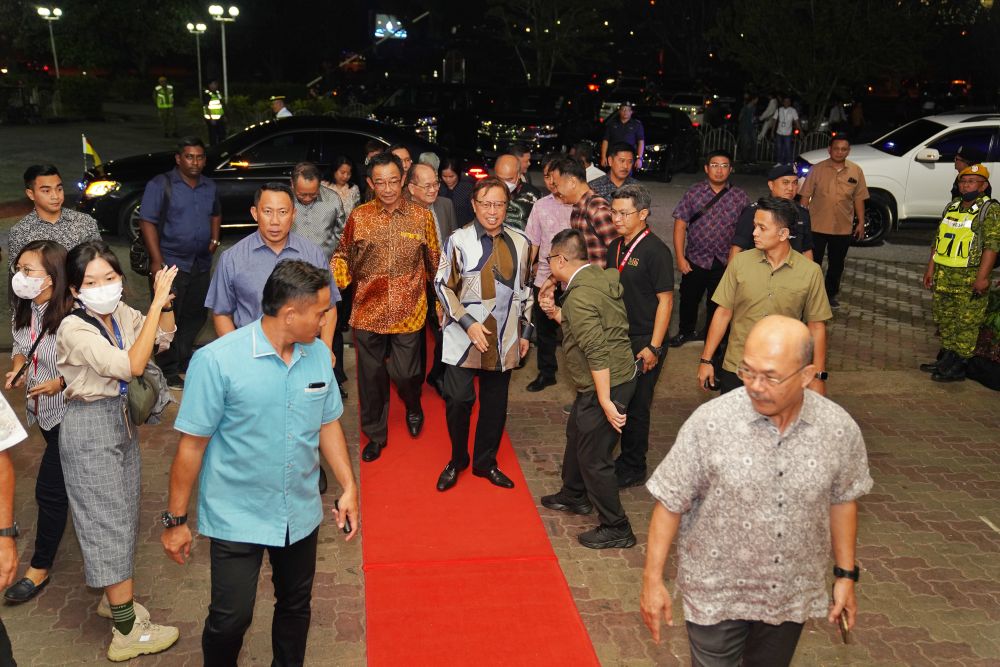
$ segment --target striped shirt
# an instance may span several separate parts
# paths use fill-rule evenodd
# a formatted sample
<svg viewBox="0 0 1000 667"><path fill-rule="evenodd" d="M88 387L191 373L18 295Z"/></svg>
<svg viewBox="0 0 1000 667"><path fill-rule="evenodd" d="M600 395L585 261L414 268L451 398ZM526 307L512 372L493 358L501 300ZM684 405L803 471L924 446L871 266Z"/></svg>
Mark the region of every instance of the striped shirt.
<svg viewBox="0 0 1000 667"><path fill-rule="evenodd" d="M25 374L26 380L26 390L45 382L59 377L56 365L56 334L45 333L31 358L28 359L29 367ZM26 403L28 424L38 423L44 430L49 430L61 423L66 411L66 407L62 392L49 396L28 397ZM40 334L42 322L48 302L39 305L31 302L31 320L29 326L13 330L12 358L18 355L26 357L34 342Z"/></svg>

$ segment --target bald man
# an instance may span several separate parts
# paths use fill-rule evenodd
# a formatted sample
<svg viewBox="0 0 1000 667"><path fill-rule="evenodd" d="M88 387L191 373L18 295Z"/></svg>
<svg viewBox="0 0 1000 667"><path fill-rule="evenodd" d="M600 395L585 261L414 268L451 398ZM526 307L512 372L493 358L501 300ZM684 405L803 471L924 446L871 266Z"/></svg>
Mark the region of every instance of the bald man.
<svg viewBox="0 0 1000 667"><path fill-rule="evenodd" d="M682 426L671 449L646 486L656 500L652 515L640 604L643 618L655 641L659 643L661 619L672 625L671 599L662 579L671 543L678 541L676 584L682 595L693 665L716 667L760 666L777 667L790 665L805 620L825 616L830 623L839 623L843 612L847 628L853 628L858 610L855 589L859 571L855 561L858 498L872 489L865 446L859 427L843 409L807 387L815 375L811 331L800 321L776 314L757 321L748 336L737 372L745 386L701 405ZM826 574L833 560L833 601L830 605Z"/></svg>
<svg viewBox="0 0 1000 667"><path fill-rule="evenodd" d="M504 223L523 231L526 226L528 217L535 202L540 198L541 194L534 186L521 180L521 165L517 156L507 154L499 156L494 166L493 174L505 184L510 194L510 198Z"/></svg>

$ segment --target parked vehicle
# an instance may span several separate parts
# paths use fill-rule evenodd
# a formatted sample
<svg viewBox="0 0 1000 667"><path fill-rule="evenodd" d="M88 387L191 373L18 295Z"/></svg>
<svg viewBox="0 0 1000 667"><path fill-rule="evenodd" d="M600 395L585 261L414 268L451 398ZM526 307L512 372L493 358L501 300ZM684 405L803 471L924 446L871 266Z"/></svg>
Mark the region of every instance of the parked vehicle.
<svg viewBox="0 0 1000 667"><path fill-rule="evenodd" d="M700 161L701 139L696 128L692 124L688 115L677 109L669 107L639 107L634 110L634 116L644 124L645 144L642 166L635 170L637 174L653 176L669 182L675 172L696 169Z"/></svg>

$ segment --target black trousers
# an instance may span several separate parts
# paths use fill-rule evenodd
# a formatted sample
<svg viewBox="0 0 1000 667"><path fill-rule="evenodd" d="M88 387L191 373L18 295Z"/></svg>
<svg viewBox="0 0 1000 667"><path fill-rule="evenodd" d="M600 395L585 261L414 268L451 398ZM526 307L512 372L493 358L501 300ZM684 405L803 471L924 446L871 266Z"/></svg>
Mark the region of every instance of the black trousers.
<svg viewBox="0 0 1000 667"><path fill-rule="evenodd" d="M35 496L38 507L38 513L34 551L30 563L32 568L47 570L51 569L66 526L68 514L68 501L59 452L59 424L49 430L41 429L46 445L39 468L35 489Z"/></svg>
<svg viewBox="0 0 1000 667"><path fill-rule="evenodd" d="M403 334L380 334L355 328L354 333L355 346L358 358L358 383L361 429L370 441L386 443L390 385L390 377L395 384L408 412L421 412L420 396L423 377L419 354L421 348L420 337L425 335L423 329L416 332Z"/></svg>
<svg viewBox="0 0 1000 667"><path fill-rule="evenodd" d="M646 456L648 449L650 422L650 411L655 387L661 372L667 348L664 346L664 354L653 369L646 373L638 373L635 382L635 392L628 406L627 422L621 433L621 452L615 463L616 470L620 472L637 473L645 474L646 470ZM650 343L650 336L631 337L632 354L637 354Z"/></svg>
<svg viewBox="0 0 1000 667"><path fill-rule="evenodd" d="M434 351L432 363L430 370L426 374L427 382L434 383L443 379L447 368L442 359L443 333L440 322L438 318L435 305L437 302L436 295L433 288L428 288L428 304L427 327L432 331L434 342ZM422 341L426 341L426 337L422 337Z"/></svg>
<svg viewBox="0 0 1000 667"><path fill-rule="evenodd" d="M0 620L0 667L16 667L16 663L13 656L10 639L4 624Z"/></svg>
<svg viewBox="0 0 1000 667"><path fill-rule="evenodd" d="M479 377L479 412L472 461L474 470L487 471L496 465L496 457L507 416L508 393L511 371L487 371L447 365L444 375L444 392L447 425L452 447L451 463L458 469L466 467L469 462L468 442L472 409L476 399L474 377Z"/></svg>
<svg viewBox="0 0 1000 667"><path fill-rule="evenodd" d="M704 626L687 622L692 661L692 667L786 667L791 663L804 624L791 622L773 625L759 621L727 620L713 625Z"/></svg>
<svg viewBox="0 0 1000 667"><path fill-rule="evenodd" d="M718 385L721 395L744 386L743 382L735 373L719 367L716 373L716 384Z"/></svg>
<svg viewBox="0 0 1000 667"><path fill-rule="evenodd" d="M596 508L602 525L617 527L628 525L628 519L621 504L616 476L614 471L613 452L619 436L607 419L594 391L578 392L573 404L566 428L567 441L562 468L562 493L567 496L581 499L586 496ZM611 399L623 405L628 406L634 394L636 381L633 379L611 388Z"/></svg>
<svg viewBox="0 0 1000 667"><path fill-rule="evenodd" d="M813 250L814 261L822 266L824 254L829 251L827 271L825 277L825 286L828 298L835 298L839 292L841 280L844 269L846 256L853 240L852 235L833 235L813 232L813 239L814 243Z"/></svg>
<svg viewBox="0 0 1000 667"><path fill-rule="evenodd" d="M353 284L341 292L341 300L336 304L337 318L337 324L332 343L332 350L337 360L334 369L334 374L338 384L342 384L347 381L347 376L344 370L344 333L345 329L343 324L349 321L351 309L351 300L353 296Z"/></svg>
<svg viewBox="0 0 1000 667"><path fill-rule="evenodd" d="M548 317L541 308L538 300L539 288L534 286L533 323L535 330L535 340L537 351L537 366L539 375L554 378L558 368L556 353L558 338L559 324ZM555 295L558 300L562 292L557 286Z"/></svg>
<svg viewBox="0 0 1000 667"><path fill-rule="evenodd" d="M293 544L277 547L212 539L210 551L211 565L211 600L202 638L204 664L214 667L236 667L244 636L251 623L263 553L266 549L272 569L275 599L272 633L273 667L303 666L311 614L311 594L315 570L318 528L308 536Z"/></svg>
<svg viewBox="0 0 1000 667"><path fill-rule="evenodd" d="M177 331L169 348L155 357L156 362L167 378L172 378L185 371L192 355L195 341L207 318L207 310L204 306L210 283L212 273L208 270L196 272L178 271L173 286L175 293L173 305Z"/></svg>
<svg viewBox="0 0 1000 667"><path fill-rule="evenodd" d="M206 120L208 132L209 145L215 145L226 139L226 127L225 120L218 120L216 121Z"/></svg>
<svg viewBox="0 0 1000 667"><path fill-rule="evenodd" d="M689 334L697 331L698 311L702 298L706 299L706 331L709 326L717 305L712 301L712 297L725 271L726 265L715 259L711 268L707 269L691 264L692 271L682 276L680 288L679 326L679 333Z"/></svg>

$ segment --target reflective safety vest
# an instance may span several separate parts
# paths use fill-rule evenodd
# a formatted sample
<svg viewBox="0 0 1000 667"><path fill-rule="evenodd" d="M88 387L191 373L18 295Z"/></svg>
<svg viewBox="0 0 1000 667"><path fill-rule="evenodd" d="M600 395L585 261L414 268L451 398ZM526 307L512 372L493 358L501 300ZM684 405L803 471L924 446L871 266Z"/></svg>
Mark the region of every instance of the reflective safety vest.
<svg viewBox="0 0 1000 667"><path fill-rule="evenodd" d="M940 222L934 250L933 261L942 266L958 268L978 266L982 253L982 222L993 201L984 194L968 208L963 210L961 206L961 199L956 199L945 209L943 218Z"/></svg>
<svg viewBox="0 0 1000 667"><path fill-rule="evenodd" d="M169 109L174 107L174 101L173 86L169 84L165 85L167 86L159 85L155 86L155 95L156 105L158 109Z"/></svg>
<svg viewBox="0 0 1000 667"><path fill-rule="evenodd" d="M208 96L208 102L203 111L203 115L206 120L215 121L219 120L224 116L224 111L222 99L222 95L217 91L212 91L206 90L204 95Z"/></svg>

